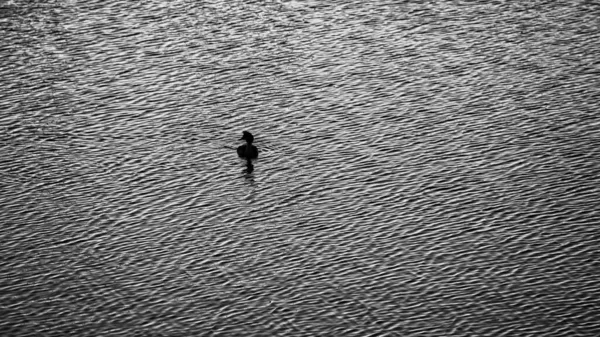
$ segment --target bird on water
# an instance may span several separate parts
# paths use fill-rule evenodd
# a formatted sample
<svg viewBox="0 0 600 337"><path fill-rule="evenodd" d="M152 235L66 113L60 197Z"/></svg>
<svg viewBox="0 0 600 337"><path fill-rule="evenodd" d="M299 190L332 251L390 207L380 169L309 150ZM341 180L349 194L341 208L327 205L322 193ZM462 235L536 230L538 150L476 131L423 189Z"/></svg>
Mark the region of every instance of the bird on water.
<svg viewBox="0 0 600 337"><path fill-rule="evenodd" d="M237 152L240 157L244 157L248 159L257 158L258 156L258 150L256 146L252 145L252 143L254 139L253 135L249 132L245 131L243 131L243 136L239 139L242 140L246 140L246 144L242 145L237 148Z"/></svg>

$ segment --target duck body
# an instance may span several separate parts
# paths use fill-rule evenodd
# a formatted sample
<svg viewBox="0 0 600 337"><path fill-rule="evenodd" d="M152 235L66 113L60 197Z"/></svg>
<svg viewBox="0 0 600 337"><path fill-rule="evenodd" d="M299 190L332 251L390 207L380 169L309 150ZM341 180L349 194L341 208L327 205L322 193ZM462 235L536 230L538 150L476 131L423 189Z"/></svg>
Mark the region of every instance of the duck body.
<svg viewBox="0 0 600 337"><path fill-rule="evenodd" d="M253 159L258 157L258 151L257 147L251 144L244 144L246 145L242 145L237 148L237 152L240 157L250 158Z"/></svg>
<svg viewBox="0 0 600 337"><path fill-rule="evenodd" d="M242 145L237 148L237 152L240 157L243 157L249 159L253 159L258 157L258 150L256 146L252 145L254 138L252 134L244 130L242 138L239 140L246 140L247 143L244 145Z"/></svg>

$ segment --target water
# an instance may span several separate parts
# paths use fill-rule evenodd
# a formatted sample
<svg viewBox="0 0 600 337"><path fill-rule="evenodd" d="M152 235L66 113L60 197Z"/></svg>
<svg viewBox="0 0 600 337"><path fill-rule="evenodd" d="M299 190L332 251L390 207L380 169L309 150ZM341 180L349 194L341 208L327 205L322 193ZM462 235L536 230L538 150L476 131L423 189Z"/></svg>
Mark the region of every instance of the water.
<svg viewBox="0 0 600 337"><path fill-rule="evenodd" d="M1 202L1 331L8 336L316 336L598 336L598 287L599 159L600 130L598 62L600 5L589 1L532 1L521 4L500 1L488 4L457 1L410 3L317 2L71 1L41 3L2 1L0 58ZM235 151L242 131L251 131L261 152L250 174Z"/></svg>

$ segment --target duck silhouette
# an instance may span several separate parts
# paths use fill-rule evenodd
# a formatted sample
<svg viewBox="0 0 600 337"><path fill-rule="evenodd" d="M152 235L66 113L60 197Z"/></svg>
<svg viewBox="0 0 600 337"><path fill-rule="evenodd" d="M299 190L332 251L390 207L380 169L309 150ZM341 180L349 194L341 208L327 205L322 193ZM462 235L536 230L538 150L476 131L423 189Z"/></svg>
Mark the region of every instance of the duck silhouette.
<svg viewBox="0 0 600 337"><path fill-rule="evenodd" d="M253 135L249 132L245 131L243 131L243 136L239 139L242 140L246 140L246 144L242 145L237 148L237 152L240 157L243 157L249 160L250 159L257 158L258 156L258 150L256 146L252 145L252 143L254 139Z"/></svg>

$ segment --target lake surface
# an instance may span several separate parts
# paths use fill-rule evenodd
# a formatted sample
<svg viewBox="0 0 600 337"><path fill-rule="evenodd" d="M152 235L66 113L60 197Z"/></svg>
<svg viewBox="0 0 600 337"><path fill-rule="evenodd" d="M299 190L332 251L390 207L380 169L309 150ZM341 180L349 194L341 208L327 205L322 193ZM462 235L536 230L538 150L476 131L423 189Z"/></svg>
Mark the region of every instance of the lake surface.
<svg viewBox="0 0 600 337"><path fill-rule="evenodd" d="M44 1L0 1L0 220L0 332L10 336L599 336L600 256L600 113L600 3L588 1L471 2L467 1L403 2L280 1ZM251 173L235 151L243 130L253 132L260 154Z"/></svg>

